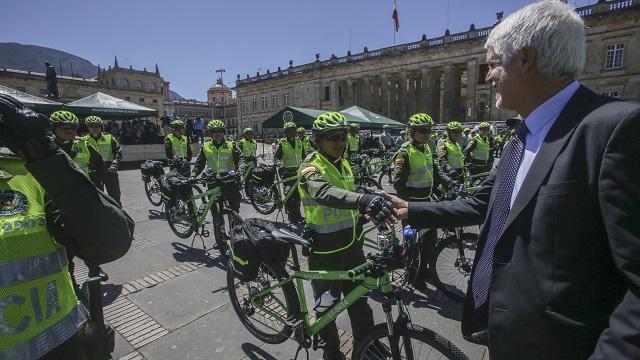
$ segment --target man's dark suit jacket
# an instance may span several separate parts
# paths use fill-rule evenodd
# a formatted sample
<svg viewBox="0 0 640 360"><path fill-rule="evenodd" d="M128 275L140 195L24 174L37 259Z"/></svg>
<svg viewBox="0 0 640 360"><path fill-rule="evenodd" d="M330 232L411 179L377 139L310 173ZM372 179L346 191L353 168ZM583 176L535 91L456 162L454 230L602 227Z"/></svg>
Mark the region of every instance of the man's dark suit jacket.
<svg viewBox="0 0 640 360"><path fill-rule="evenodd" d="M491 360L514 359L581 359L591 357L601 359L638 359L640 353L640 105L616 100L598 95L580 85L549 131L516 197L494 254L493 275L488 305L475 309L471 286L467 293L461 331L467 335L486 329ZM473 198L439 203L409 203L409 222L420 227L463 226L487 222L487 216L495 197L494 179L502 170L501 165L490 175ZM483 242L478 245L476 261L483 250Z"/></svg>

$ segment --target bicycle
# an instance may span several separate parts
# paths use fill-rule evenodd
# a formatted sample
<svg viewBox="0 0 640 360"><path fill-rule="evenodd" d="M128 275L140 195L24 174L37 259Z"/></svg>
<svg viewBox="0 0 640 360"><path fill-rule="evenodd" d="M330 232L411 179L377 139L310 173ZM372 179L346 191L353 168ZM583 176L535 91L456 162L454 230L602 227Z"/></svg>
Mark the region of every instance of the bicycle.
<svg viewBox="0 0 640 360"><path fill-rule="evenodd" d="M257 212L263 215L268 215L272 213L277 209L282 210L284 206L298 189L299 180L297 174L283 179L281 174L280 167L274 166L265 171L275 171L275 180L259 178L252 173L249 187L251 204ZM285 184L289 182L294 182L286 192L285 190ZM297 168L286 168L290 172L297 171ZM260 174L264 176L266 174Z"/></svg>
<svg viewBox="0 0 640 360"><path fill-rule="evenodd" d="M354 176L354 181L357 188L373 188L377 189L382 190L380 183L374 178L374 174L371 170L371 157L366 153L352 155L351 162L353 164L352 169ZM359 192L359 190L355 190Z"/></svg>
<svg viewBox="0 0 640 360"><path fill-rule="evenodd" d="M233 308L245 328L259 340L272 344L279 344L291 337L299 344L295 359L302 348L308 353L309 348L316 349L320 347L318 332L356 301L375 289L379 289L383 296L383 306L386 322L376 325L353 351L352 359L372 358L415 359L428 347L448 359L467 359L466 355L448 340L429 329L413 324L403 302L404 292L393 287L390 280L390 271L403 267L404 248L413 246L416 231L406 231L405 244L400 246L394 231L385 231L389 236L385 238L379 237L379 246L384 250L378 255L369 254L365 263L350 270L342 271L301 271L296 246L301 246L304 255L310 253L312 246L307 240L263 220L259 230L268 232L272 241L290 247L293 275L288 273L283 263L260 262L257 276L254 281L238 282L233 269L235 256L230 258L227 270L227 286ZM314 279L337 281L353 280L359 284L341 300L337 301L322 315L312 322L307 304L303 283ZM394 322L391 311L393 303L397 306L398 316ZM425 351L427 356L433 355L431 351ZM246 294L237 293L246 288ZM250 225L250 218L244 226Z"/></svg>
<svg viewBox="0 0 640 360"><path fill-rule="evenodd" d="M152 205L156 206L160 206L162 203L160 182L164 177L165 173L163 167L163 163L159 161L147 160L141 166L141 174L144 186L146 196Z"/></svg>
<svg viewBox="0 0 640 360"><path fill-rule="evenodd" d="M253 170L257 165L258 158L265 159L265 154L256 156L250 156L243 158L239 168L240 183L240 187L244 192L245 198L250 199L250 178Z"/></svg>
<svg viewBox="0 0 640 360"><path fill-rule="evenodd" d="M216 244L222 244L228 242L232 230L235 225L241 224L243 220L237 212L225 206L225 198L221 189L223 182L236 181L237 175L232 172L224 176L205 172L200 178L185 178L179 179L182 183L178 185L178 193L174 196L168 198L165 212L167 221L172 231L180 238L187 238L195 233L191 244L192 248L196 235L200 235L201 239L210 236L209 231L205 229L205 220L213 207L213 227ZM191 194L190 191L197 183L212 187L206 191L201 193Z"/></svg>

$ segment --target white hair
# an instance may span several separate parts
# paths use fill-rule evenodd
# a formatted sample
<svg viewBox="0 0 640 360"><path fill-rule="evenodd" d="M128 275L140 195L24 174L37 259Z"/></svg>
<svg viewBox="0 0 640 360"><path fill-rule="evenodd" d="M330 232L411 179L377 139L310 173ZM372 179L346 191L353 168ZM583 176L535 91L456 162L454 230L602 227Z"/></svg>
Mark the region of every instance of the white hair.
<svg viewBox="0 0 640 360"><path fill-rule="evenodd" d="M501 59L503 63L507 62L517 51L529 46L536 47L537 69L547 80L554 81L562 79L576 79L582 70L585 62L585 27L583 21L570 5L556 0L545 0L527 6L510 15L493 29L486 40L485 48L493 50Z"/></svg>

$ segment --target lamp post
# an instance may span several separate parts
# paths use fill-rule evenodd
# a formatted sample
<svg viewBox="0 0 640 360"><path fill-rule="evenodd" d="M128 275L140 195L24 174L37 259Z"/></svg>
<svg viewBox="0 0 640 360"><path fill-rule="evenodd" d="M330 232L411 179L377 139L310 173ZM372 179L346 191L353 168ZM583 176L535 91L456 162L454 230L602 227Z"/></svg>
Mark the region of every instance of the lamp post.
<svg viewBox="0 0 640 360"><path fill-rule="evenodd" d="M227 71L226 70L222 68L215 70L216 72L220 74L220 82L222 86L222 90L224 90L223 73ZM222 98L223 112L223 118L226 123L225 99L225 98L224 94Z"/></svg>

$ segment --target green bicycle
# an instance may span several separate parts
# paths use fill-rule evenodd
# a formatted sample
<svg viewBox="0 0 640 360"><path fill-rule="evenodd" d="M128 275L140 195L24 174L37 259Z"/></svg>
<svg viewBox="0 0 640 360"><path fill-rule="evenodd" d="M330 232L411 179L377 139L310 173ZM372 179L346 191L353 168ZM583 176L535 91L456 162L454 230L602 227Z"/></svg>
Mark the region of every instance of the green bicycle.
<svg viewBox="0 0 640 360"><path fill-rule="evenodd" d="M297 174L283 179L279 168L273 165L259 164L252 172L249 188L251 204L257 212L263 215L268 215L272 213L277 209L282 210L284 206L298 189L299 180ZM298 168L288 168L288 172L295 172ZM295 182L285 190L288 182Z"/></svg>
<svg viewBox="0 0 640 360"><path fill-rule="evenodd" d="M295 244L301 246L304 254L311 252L311 244L306 240L285 229L261 219L248 219L243 226L258 227L254 231L270 234L270 239L279 246L287 246L291 254L291 274L287 272L283 262L268 262L260 261L257 276L253 281L240 281L233 269L237 257L232 253L227 270L227 287L233 308L245 328L261 341L272 344L279 344L291 337L300 344L295 358L302 349L319 348L318 332L359 299L378 288L383 296L382 308L387 322L376 325L362 342L353 349L352 359L423 359L428 358L467 359L466 355L448 340L431 330L412 323L403 301L405 292L393 287L390 280L390 271L403 267L403 260L406 247L411 247L416 231L405 231L405 243L401 246L395 236L395 231L383 231L388 237L378 237L382 250L380 254L368 255L366 263L347 271L301 271ZM355 281L358 285L341 300L336 302L319 318L312 320L307 304L303 283L314 279L337 281ZM397 305L398 317L393 321L391 307Z"/></svg>
<svg viewBox="0 0 640 360"><path fill-rule="evenodd" d="M205 173L199 179L179 177L175 180L171 180L171 194L166 194L167 191L163 191L163 198L166 202L165 212L167 221L172 231L180 238L188 238L193 234L205 237L209 237L209 231L205 229L205 221L212 208L214 216L213 224L214 236L217 244L227 243L229 239L234 226L243 222L239 214L225 205L225 198L219 185L231 181L236 181L238 175L232 174L221 177L215 174ZM191 189L198 183L211 187L206 192L192 194Z"/></svg>

